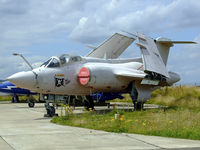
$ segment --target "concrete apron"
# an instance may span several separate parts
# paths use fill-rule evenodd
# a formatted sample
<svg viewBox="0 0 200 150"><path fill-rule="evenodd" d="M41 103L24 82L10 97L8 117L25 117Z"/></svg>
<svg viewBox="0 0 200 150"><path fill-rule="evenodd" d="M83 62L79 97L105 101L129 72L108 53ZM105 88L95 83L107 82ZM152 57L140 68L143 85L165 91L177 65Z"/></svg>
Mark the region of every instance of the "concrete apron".
<svg viewBox="0 0 200 150"><path fill-rule="evenodd" d="M176 148L181 149L185 148L188 149L200 149L200 141L189 140L148 136L133 134L124 134L110 133L102 131L98 131L87 129L65 126L58 125L50 123L50 118L43 118L43 114L45 113L44 104L36 104L36 108L28 108L26 104L8 104L0 104L0 150L40 150L46 149L50 150L61 149L67 149L74 150L78 149L93 150L112 150L120 149L118 150L150 149L172 149Z"/></svg>

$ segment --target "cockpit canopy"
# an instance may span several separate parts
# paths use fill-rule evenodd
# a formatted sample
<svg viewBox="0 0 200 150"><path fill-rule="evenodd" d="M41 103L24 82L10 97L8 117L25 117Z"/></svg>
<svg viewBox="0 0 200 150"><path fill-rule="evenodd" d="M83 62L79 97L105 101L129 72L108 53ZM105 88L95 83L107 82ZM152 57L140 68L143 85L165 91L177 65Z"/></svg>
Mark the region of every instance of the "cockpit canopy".
<svg viewBox="0 0 200 150"><path fill-rule="evenodd" d="M52 56L54 57L52 57L47 61L40 66L43 67L41 66L46 67L53 68L63 66L67 64L76 62L80 62L82 61L82 57L80 56L73 56L66 54L64 54L58 57Z"/></svg>

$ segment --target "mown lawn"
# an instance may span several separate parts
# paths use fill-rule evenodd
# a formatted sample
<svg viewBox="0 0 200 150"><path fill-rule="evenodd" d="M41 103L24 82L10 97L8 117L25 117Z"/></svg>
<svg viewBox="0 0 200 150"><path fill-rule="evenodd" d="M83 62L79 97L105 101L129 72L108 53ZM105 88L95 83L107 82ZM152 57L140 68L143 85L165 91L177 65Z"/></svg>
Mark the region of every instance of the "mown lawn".
<svg viewBox="0 0 200 150"><path fill-rule="evenodd" d="M156 109L146 110L138 112L137 111L129 112L115 110L111 112L102 114L98 114L94 111L89 112L79 115L73 115L73 111L69 111L69 108L66 109L66 115L59 117L54 117L51 122L59 124L93 129L106 131L111 132L135 133L140 134L161 136L170 137L190 139L200 140L200 88L194 87L183 87L179 86L179 87L164 88L160 90L156 90L153 94L152 98L149 103L161 104L169 107L166 109ZM119 114L119 118L115 119L115 113Z"/></svg>

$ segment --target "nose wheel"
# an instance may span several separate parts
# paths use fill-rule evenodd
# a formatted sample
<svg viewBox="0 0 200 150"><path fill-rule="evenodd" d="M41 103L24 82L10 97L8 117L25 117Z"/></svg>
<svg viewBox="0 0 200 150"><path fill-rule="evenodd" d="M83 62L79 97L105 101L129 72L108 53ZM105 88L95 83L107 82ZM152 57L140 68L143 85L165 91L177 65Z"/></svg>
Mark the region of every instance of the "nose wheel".
<svg viewBox="0 0 200 150"><path fill-rule="evenodd" d="M44 117L52 117L56 115L55 111L56 113L56 111L54 107L55 106L52 106L48 105L48 107L45 103L45 106L47 114L44 115Z"/></svg>
<svg viewBox="0 0 200 150"><path fill-rule="evenodd" d="M55 114L55 108L52 106L48 106L50 107L46 108L47 114L45 114L46 116L44 117L53 117Z"/></svg>

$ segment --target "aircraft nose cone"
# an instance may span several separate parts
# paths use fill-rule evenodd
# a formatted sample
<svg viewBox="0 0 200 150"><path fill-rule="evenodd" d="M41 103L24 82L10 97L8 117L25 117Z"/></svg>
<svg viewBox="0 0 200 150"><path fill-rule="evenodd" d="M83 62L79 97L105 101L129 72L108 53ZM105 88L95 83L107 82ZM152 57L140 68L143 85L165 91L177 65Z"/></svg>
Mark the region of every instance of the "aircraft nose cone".
<svg viewBox="0 0 200 150"><path fill-rule="evenodd" d="M34 88L34 87L36 83L36 79L34 73L32 71L28 71L26 72L22 72L16 73L8 77L7 80L16 85L22 88L25 88L30 89Z"/></svg>

